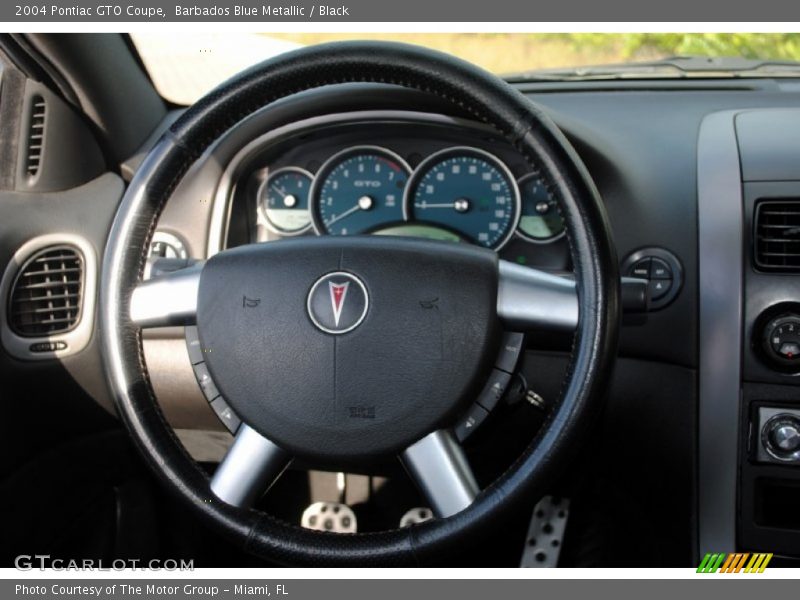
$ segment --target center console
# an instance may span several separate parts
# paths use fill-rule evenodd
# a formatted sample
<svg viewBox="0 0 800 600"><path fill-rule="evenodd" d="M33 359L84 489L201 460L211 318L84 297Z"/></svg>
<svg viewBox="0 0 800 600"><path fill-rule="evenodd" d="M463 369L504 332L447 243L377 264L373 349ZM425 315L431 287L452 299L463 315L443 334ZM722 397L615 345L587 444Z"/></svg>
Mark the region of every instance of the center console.
<svg viewBox="0 0 800 600"><path fill-rule="evenodd" d="M800 129L800 109L775 109L718 113L705 119L700 133L698 163L700 275L700 390L698 490L699 552L769 552L788 557L800 557L800 343Z"/></svg>

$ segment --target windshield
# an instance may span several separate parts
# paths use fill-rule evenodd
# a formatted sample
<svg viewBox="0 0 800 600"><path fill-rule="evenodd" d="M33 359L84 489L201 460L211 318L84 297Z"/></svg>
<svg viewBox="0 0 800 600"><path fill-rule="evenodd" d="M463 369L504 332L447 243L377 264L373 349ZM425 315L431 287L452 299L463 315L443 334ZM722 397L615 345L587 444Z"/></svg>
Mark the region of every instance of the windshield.
<svg viewBox="0 0 800 600"><path fill-rule="evenodd" d="M284 33L251 34L165 33L131 33L134 43L159 92L167 99L178 104L191 104L212 88L239 71L266 58L306 45L337 40L374 39L408 42L448 52L510 79L662 78L696 76L800 76L800 64L794 66L793 61L800 60L800 34L735 33L677 34L606 34L448 33L444 34ZM700 62L694 57L726 57L722 60Z"/></svg>

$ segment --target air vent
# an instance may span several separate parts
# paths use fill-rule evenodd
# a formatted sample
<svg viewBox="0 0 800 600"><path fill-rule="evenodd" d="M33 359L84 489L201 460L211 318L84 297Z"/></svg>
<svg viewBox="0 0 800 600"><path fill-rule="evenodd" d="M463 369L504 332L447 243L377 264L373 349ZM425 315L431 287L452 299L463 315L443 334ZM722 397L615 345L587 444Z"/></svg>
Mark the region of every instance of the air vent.
<svg viewBox="0 0 800 600"><path fill-rule="evenodd" d="M28 142L26 164L26 171L30 177L34 177L38 174L41 162L43 146L45 122L46 104L44 98L39 95L34 95L31 99L31 107L28 136Z"/></svg>
<svg viewBox="0 0 800 600"><path fill-rule="evenodd" d="M764 200L757 203L755 218L755 263L758 268L765 271L800 272L800 199L782 199L780 200Z"/></svg>
<svg viewBox="0 0 800 600"><path fill-rule="evenodd" d="M84 261L81 253L73 246L50 246L37 253L26 262L18 274L10 293L8 320L13 332L24 337L36 337L68 332L74 329L80 320L82 295L84 284Z"/></svg>

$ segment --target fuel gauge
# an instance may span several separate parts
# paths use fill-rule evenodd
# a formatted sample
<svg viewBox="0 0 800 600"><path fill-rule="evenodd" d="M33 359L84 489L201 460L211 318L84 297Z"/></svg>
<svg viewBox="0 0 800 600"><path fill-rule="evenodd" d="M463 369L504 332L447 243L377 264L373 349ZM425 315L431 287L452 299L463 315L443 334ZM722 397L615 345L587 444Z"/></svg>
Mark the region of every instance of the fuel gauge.
<svg viewBox="0 0 800 600"><path fill-rule="evenodd" d="M518 227L518 233L527 240L537 242L548 242L559 238L563 235L565 226L556 201L548 189L542 178L538 174L532 173L521 178L518 182L521 198L521 215Z"/></svg>
<svg viewBox="0 0 800 600"><path fill-rule="evenodd" d="M309 193L313 177L309 172L297 167L285 167L272 172L261 186L258 192L258 205L270 228L280 235L294 235L304 232L310 227L311 221L309 209Z"/></svg>

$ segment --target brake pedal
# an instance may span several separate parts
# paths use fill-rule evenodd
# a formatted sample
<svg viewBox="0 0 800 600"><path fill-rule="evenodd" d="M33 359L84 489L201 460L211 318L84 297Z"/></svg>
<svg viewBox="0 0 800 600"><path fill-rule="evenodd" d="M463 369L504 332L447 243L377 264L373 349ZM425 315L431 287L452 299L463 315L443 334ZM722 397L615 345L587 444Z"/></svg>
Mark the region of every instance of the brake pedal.
<svg viewBox="0 0 800 600"><path fill-rule="evenodd" d="M356 516L352 509L345 504L333 502L315 502L306 508L303 513L301 520L301 526L308 529L340 533L357 533L357 521Z"/></svg>
<svg viewBox="0 0 800 600"><path fill-rule="evenodd" d="M569 500L545 495L534 508L527 535L520 566L527 568L556 568L564 536L568 516Z"/></svg>
<svg viewBox="0 0 800 600"><path fill-rule="evenodd" d="M400 528L403 528L430 520L434 518L432 510L426 507L419 507L415 508L412 508L403 515L400 521Z"/></svg>

